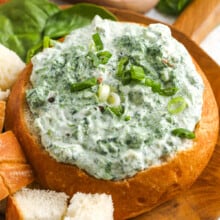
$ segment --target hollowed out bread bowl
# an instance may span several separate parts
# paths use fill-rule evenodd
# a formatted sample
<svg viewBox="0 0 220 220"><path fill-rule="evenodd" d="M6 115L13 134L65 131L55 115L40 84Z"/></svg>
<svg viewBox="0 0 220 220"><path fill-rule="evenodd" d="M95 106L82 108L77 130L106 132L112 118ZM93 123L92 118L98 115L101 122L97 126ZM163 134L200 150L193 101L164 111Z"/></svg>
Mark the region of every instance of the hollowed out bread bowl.
<svg viewBox="0 0 220 220"><path fill-rule="evenodd" d="M183 190L188 189L200 174L208 162L214 149L218 134L218 108L213 93L207 80L200 68L195 64L198 72L202 77L205 87L203 97L202 117L196 127L195 132L196 137L193 141L193 145L188 150L180 151L172 158L168 159L159 166L153 166L145 170L139 172L134 176L120 180L105 180L97 179L74 165L67 164L58 162L49 155L42 146L39 137L36 133L30 131L31 126L30 113L26 101L25 92L30 86L30 75L32 71L32 64L28 64L16 82L12 90L7 104L5 125L7 130L12 129L23 148L26 155L35 172L38 182L45 188L65 192L71 196L76 192L93 193L106 193L112 196L114 207L114 217L119 220L133 217L145 212L170 199Z"/></svg>

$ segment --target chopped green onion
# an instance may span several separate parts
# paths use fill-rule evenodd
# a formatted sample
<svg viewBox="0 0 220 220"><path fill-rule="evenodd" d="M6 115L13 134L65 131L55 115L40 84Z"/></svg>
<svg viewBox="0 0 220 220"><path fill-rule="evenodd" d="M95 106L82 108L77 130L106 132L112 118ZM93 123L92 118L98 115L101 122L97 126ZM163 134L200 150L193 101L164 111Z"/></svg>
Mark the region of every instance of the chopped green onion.
<svg viewBox="0 0 220 220"><path fill-rule="evenodd" d="M176 98L172 98L169 102L167 108L168 108L168 112L172 114L177 114L181 112L186 108L187 104L183 97L174 97Z"/></svg>
<svg viewBox="0 0 220 220"><path fill-rule="evenodd" d="M103 47L103 43L99 34L100 33L96 33L92 35L93 40L95 44L96 49L99 51L99 50L103 50L104 46Z"/></svg>
<svg viewBox="0 0 220 220"><path fill-rule="evenodd" d="M72 84L71 87L71 91L74 92L86 89L86 88L90 88L96 85L97 85L98 82L96 78L94 77L92 78L90 78L86 80Z"/></svg>
<svg viewBox="0 0 220 220"><path fill-rule="evenodd" d="M125 70L126 65L127 65L129 60L128 57L123 57L119 60L118 64L117 75L118 77L122 77Z"/></svg>
<svg viewBox="0 0 220 220"><path fill-rule="evenodd" d="M124 108L121 106L114 107L106 106L105 109L105 111L107 111L114 115L116 115L118 117L122 116L124 112Z"/></svg>
<svg viewBox="0 0 220 220"><path fill-rule="evenodd" d="M98 66L100 63L100 61L96 54L90 51L89 51L87 56L90 58L94 67L98 67Z"/></svg>
<svg viewBox="0 0 220 220"><path fill-rule="evenodd" d="M110 94L110 86L105 84L100 84L99 87L98 91L98 95L99 101L103 102L107 101L108 98Z"/></svg>
<svg viewBox="0 0 220 220"><path fill-rule="evenodd" d="M131 118L132 117L128 115L124 117L125 122L126 121L129 121Z"/></svg>
<svg viewBox="0 0 220 220"><path fill-rule="evenodd" d="M50 46L50 37L48 36L44 36L43 41L43 48L49 48Z"/></svg>
<svg viewBox="0 0 220 220"><path fill-rule="evenodd" d="M159 91L160 96L161 95L164 96L173 96L175 93L176 95L176 93L178 90L178 88L174 87L170 87L162 89Z"/></svg>
<svg viewBox="0 0 220 220"><path fill-rule="evenodd" d="M108 51L102 51L98 53L97 52L97 56L101 64L107 64L109 60L112 56L112 54Z"/></svg>
<svg viewBox="0 0 220 220"><path fill-rule="evenodd" d="M131 78L135 80L141 81L145 79L145 74L144 69L140 66L132 65L131 68Z"/></svg>
<svg viewBox="0 0 220 220"><path fill-rule="evenodd" d="M172 134L181 138L194 139L195 137L195 133L188 130L189 129L180 128L176 128L178 129L174 129L172 132Z"/></svg>
<svg viewBox="0 0 220 220"><path fill-rule="evenodd" d="M144 84L149 87L151 87L152 91L159 94L163 96L170 96L174 95L177 91L178 89L175 87L171 87L162 89L161 86L161 84L160 83L153 80L149 78L145 77L145 79Z"/></svg>
<svg viewBox="0 0 220 220"><path fill-rule="evenodd" d="M151 87L152 91L156 93L159 93L161 90L161 84L151 79L146 77L145 80L144 84L149 87Z"/></svg>
<svg viewBox="0 0 220 220"><path fill-rule="evenodd" d="M111 92L109 95L108 99L107 100L108 103L112 106L116 107L120 106L121 102L120 97L117 93Z"/></svg>

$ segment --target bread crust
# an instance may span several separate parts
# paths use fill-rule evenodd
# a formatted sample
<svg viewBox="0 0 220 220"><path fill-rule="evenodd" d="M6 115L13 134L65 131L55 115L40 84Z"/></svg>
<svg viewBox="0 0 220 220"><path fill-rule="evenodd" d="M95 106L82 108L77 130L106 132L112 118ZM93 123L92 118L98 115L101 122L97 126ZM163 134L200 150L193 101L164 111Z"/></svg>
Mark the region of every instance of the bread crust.
<svg viewBox="0 0 220 220"><path fill-rule="evenodd" d="M14 196L9 196L7 201L6 214L6 220L22 220L24 219L20 210L19 209L17 203L16 205L16 200L12 197Z"/></svg>
<svg viewBox="0 0 220 220"><path fill-rule="evenodd" d="M8 132L1 133L0 136L0 200L5 198L9 195L15 192L25 186L26 186L31 183L34 179L33 171L32 170L29 164L27 164L27 161L19 143L16 138L12 131L6 131Z"/></svg>
<svg viewBox="0 0 220 220"><path fill-rule="evenodd" d="M183 190L189 188L207 164L211 156L214 149L218 134L218 108L211 88L206 78L200 68L196 65L197 70L202 77L205 85L202 114L202 117L196 128L196 137L191 148L187 150L179 152L174 158L167 161L160 166L155 166L143 171L139 172L134 176L130 178L118 181L99 180L89 175L75 166L58 162L54 159L42 148L37 139L28 129L24 110L27 106L25 99L25 90L29 83L29 79L32 67L29 63L15 84L11 92L6 109L6 129L12 129L20 142L30 163L35 171L37 179L42 186L53 190L66 192L70 196L77 192L92 193L106 193L112 195L114 207L114 218L120 220L130 218L138 215L151 209L165 201L170 199Z"/></svg>
<svg viewBox="0 0 220 220"><path fill-rule="evenodd" d="M2 132L4 123L5 115L5 109L6 105L5 101L1 101L0 99L0 132Z"/></svg>

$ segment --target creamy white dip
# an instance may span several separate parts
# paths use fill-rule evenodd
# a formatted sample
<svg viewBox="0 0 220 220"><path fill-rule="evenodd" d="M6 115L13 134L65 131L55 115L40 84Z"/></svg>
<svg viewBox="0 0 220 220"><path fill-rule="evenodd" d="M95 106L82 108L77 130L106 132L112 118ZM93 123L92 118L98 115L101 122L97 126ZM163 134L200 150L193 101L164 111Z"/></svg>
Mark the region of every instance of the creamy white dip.
<svg viewBox="0 0 220 220"><path fill-rule="evenodd" d="M74 164L96 178L112 180L118 180L133 176L138 172L154 165L159 165L168 157L172 157L177 151L184 150L190 147L192 143L192 135L196 125L201 117L204 85L193 64L189 54L183 45L175 40L171 35L170 29L166 26L161 24L152 24L147 27L136 24L126 23L104 20L97 16L89 26L75 30L67 37L63 43L56 43L54 47L46 49L32 58L33 68L31 76L32 87L27 91L26 98L34 119L34 127L39 133L42 144L46 151L59 162ZM77 90L79 86L97 78L97 83ZM189 136L178 136L180 129L189 132ZM101 86L105 87L102 92Z"/></svg>

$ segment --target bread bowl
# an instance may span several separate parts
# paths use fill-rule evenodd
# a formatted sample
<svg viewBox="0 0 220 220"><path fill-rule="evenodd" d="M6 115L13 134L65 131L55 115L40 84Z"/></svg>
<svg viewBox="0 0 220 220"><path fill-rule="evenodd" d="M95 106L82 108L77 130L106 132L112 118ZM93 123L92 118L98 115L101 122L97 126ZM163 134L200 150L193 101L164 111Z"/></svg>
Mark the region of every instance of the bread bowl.
<svg viewBox="0 0 220 220"><path fill-rule="evenodd" d="M218 131L218 111L214 96L207 80L198 65L194 62L194 68L192 59L182 46L180 46L185 52L181 59L186 59L192 68L192 73L196 67L197 73L193 76L198 80L199 86L203 84L205 89L200 93L200 97L194 99L197 104L201 106L201 113L194 125L195 138L190 142L186 141L189 145L186 149L180 147L174 154L167 154L163 157L159 154L160 163L149 166L128 175L124 172L115 178L114 174L108 175L105 179L95 174L88 173L89 165L86 170L70 164L59 161L55 153L46 151L34 127L33 119L26 100L26 91L31 91L32 87L30 81L33 65L29 63L16 83L13 88L7 104L6 113L6 129L12 129L23 147L27 157L35 172L38 180L42 186L53 190L66 192L70 196L77 192L92 193L106 193L112 195L115 210L114 215L115 219L125 219L130 218L149 210L163 202L171 198L181 191L189 188L207 164L212 153L217 139ZM156 39L154 43L158 43L162 34L166 40L170 40L170 34L167 28L160 26L155 26ZM183 106L181 101L181 109L170 109L170 105L166 105L165 111L168 107L170 115L176 114L181 118L181 113L186 109L190 108L190 102ZM111 114L107 114L108 120L116 124L122 119L117 117L111 111ZM163 59L161 65L171 69L175 68L174 63L167 60ZM135 116L123 115L124 126L131 123ZM96 91L95 93L101 103L111 107L111 105L100 99L107 99ZM183 99L173 99L178 97L175 92L169 99L165 97L167 104L171 100L175 102ZM147 31L144 27L133 24L125 24L126 28L133 26L139 30ZM119 29L110 27L108 33L119 32ZM85 37L81 33L73 32L79 39ZM127 84L126 86L133 89L141 85ZM197 105L193 105L192 114L196 113ZM103 85L107 85L103 75L98 80L104 81ZM173 53L175 54L175 50L166 50L166 54ZM141 105L138 99L132 99L137 105ZM178 67L183 70L188 63L184 63L184 65ZM104 28L108 26L108 20L103 23ZM160 27L164 30L164 34L156 29ZM101 113L103 109L103 104L100 104L99 109ZM160 97L160 92L154 92L156 97ZM89 33L88 29L83 29L84 33ZM187 94L193 99L195 94ZM135 42L134 46L139 44L140 40ZM54 102L54 99L48 99L48 102ZM138 68L140 75L143 69ZM45 59L49 54L43 52L42 55L46 54ZM120 101L125 100L120 96ZM103 35L100 34L103 41L104 43ZM71 36L67 41L71 42ZM64 132L60 128L59 133ZM167 139L173 139L172 135ZM57 48L63 47L58 44ZM91 47L95 49L96 44ZM159 56L152 56L156 59ZM192 80L196 85L197 81ZM100 89L100 84L96 86ZM151 86L147 91L151 91ZM13 109L17 109L16 113ZM99 28L96 30L103 30Z"/></svg>

